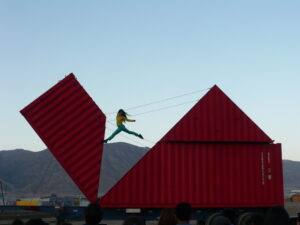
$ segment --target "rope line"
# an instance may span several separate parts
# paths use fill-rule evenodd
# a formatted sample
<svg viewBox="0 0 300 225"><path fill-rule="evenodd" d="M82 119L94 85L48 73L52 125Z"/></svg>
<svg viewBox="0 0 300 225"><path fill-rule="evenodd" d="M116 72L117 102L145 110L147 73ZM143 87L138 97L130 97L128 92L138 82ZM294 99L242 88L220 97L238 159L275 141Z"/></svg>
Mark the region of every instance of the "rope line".
<svg viewBox="0 0 300 225"><path fill-rule="evenodd" d="M154 112L163 110L179 106L184 105L195 102L199 101L199 99L196 100L185 102L178 104L165 107L159 108L152 110L136 114L132 115L134 116L137 116L145 114Z"/></svg>
<svg viewBox="0 0 300 225"><path fill-rule="evenodd" d="M135 106L124 109L126 110L130 110L140 108L151 105L156 104L167 101L169 101L173 99L178 98L189 95L204 91L212 89L210 88L206 88L204 89L198 90L191 92L186 93L179 95L155 101L148 103ZM132 115L133 116L137 116L146 114L150 113L167 109L183 105L189 104L200 100L198 99L196 100L190 101L177 104L159 108L143 112ZM128 139L144 147L148 147L135 140L132 139L122 134L119 134L119 135ZM150 140L144 138L143 140L149 143L153 144L157 143ZM115 121L115 119L111 119L106 122L110 124L114 126L116 125L111 122ZM109 112L111 113L107 113L106 115L116 114L118 112ZM114 131L115 130L106 126L106 128L112 131Z"/></svg>
<svg viewBox="0 0 300 225"><path fill-rule="evenodd" d="M210 88L205 88L207 89L203 89L187 93L171 97L155 101L148 103L135 106L124 109L126 110L130 110L139 108L154 104L155 104L167 101L177 98L193 94L204 91L212 89ZM109 112L111 113L107 113L107 115L115 114L118 112Z"/></svg>
<svg viewBox="0 0 300 225"><path fill-rule="evenodd" d="M165 107L159 108L152 110L147 111L140 113L132 115L133 116L137 116L146 114L158 111L161 111L166 109L173 108L175 107L184 105L199 101L199 99L197 99L195 100L189 101L178 104L172 105ZM107 120L107 122L112 122L116 120L114 119L110 119L112 120Z"/></svg>
<svg viewBox="0 0 300 225"><path fill-rule="evenodd" d="M50 160L47 166L44 170L40 180L39 183L35 189L36 190L32 192L36 195L39 190L45 179L46 172L47 172L50 167L54 162L53 160Z"/></svg>
<svg viewBox="0 0 300 225"><path fill-rule="evenodd" d="M143 140L152 144L156 144L157 143L148 139L143 138Z"/></svg>

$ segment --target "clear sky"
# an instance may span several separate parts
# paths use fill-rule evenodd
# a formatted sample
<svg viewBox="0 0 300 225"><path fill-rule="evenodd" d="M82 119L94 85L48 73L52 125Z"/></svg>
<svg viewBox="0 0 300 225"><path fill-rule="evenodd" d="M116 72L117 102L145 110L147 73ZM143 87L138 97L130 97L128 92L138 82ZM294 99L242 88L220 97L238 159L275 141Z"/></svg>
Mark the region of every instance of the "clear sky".
<svg viewBox="0 0 300 225"><path fill-rule="evenodd" d="M126 108L211 87L216 84L259 126L275 141L283 144L283 159L300 160L300 1L294 0L278 1L274 0L230 1L170 0L88 1L45 1L31 0L23 1L1 0L0 5L0 126L0 151L20 148L37 151L47 148L19 112L24 107L72 71L79 81L102 110L106 113L114 112L120 108ZM142 146L151 146L163 136L195 103L186 104L160 111L135 116L133 115L155 109L198 99L204 95L206 91L196 93L159 104L128 111L137 122L126 124L128 128L142 133L147 141L143 141L125 134L117 137L113 141L123 141ZM108 123L106 132L108 136L115 127ZM108 115L108 120L113 119L114 115Z"/></svg>

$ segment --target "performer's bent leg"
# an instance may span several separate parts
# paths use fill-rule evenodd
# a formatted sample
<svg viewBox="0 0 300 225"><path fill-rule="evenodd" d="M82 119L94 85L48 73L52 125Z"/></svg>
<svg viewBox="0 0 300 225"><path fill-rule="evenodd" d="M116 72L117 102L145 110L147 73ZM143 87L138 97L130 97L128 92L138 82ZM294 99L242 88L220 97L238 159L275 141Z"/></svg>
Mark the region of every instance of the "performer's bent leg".
<svg viewBox="0 0 300 225"><path fill-rule="evenodd" d="M105 140L108 141L109 141L113 139L116 135L122 131L123 130L119 127L110 135L112 136L110 136Z"/></svg>

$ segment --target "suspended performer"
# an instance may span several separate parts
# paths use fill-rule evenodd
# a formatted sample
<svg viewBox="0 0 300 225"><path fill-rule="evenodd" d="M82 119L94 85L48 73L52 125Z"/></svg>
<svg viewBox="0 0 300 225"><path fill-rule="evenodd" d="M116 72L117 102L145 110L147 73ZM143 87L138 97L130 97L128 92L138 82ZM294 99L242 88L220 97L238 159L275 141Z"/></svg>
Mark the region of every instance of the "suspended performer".
<svg viewBox="0 0 300 225"><path fill-rule="evenodd" d="M140 134L138 134L135 132L128 130L123 123L127 121L130 122L135 122L135 120L128 119L127 116L128 114L122 109L120 109L117 114L116 119L116 123L118 128L111 134L111 136L104 140L103 139L103 143L106 143L111 140L119 133L122 131L126 132L126 133L134 135L142 139L143 139L143 136Z"/></svg>

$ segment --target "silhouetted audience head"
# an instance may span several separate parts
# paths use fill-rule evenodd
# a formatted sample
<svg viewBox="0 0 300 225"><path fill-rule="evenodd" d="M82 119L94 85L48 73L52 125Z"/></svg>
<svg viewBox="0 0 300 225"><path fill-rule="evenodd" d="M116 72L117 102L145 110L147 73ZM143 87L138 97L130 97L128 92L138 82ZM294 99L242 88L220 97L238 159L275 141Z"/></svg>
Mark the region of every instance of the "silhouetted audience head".
<svg viewBox="0 0 300 225"><path fill-rule="evenodd" d="M123 225L146 225L146 223L144 219L145 218L143 218L139 216L133 216L129 217L126 219L125 220L123 223Z"/></svg>
<svg viewBox="0 0 300 225"><path fill-rule="evenodd" d="M188 203L180 203L176 206L175 210L175 214L178 220L178 223L183 223L183 222L185 223L189 221L191 217L192 213L192 209L190 204Z"/></svg>
<svg viewBox="0 0 300 225"><path fill-rule="evenodd" d="M159 220L158 225L176 225L177 223L177 218L175 214L174 209L170 208L163 208L161 211L160 217Z"/></svg>
<svg viewBox="0 0 300 225"><path fill-rule="evenodd" d="M212 220L211 225L228 225L232 224L230 220L228 220L230 219L222 215L218 215L220 216L217 216Z"/></svg>
<svg viewBox="0 0 300 225"><path fill-rule="evenodd" d="M279 206L276 206L271 208L266 212L264 220L264 225L290 225L289 216L287 212L283 207Z"/></svg>
<svg viewBox="0 0 300 225"><path fill-rule="evenodd" d="M88 225L95 225L99 224L103 217L103 211L99 204L95 203L90 203L86 209L85 210L85 220Z"/></svg>
<svg viewBox="0 0 300 225"><path fill-rule="evenodd" d="M263 225L264 223L264 219L263 215L258 213L254 213L254 215L253 213L247 221L246 220L246 225Z"/></svg>
<svg viewBox="0 0 300 225"><path fill-rule="evenodd" d="M197 223L197 225L205 225L205 220L198 220Z"/></svg>
<svg viewBox="0 0 300 225"><path fill-rule="evenodd" d="M222 210L222 215L230 220L231 224L235 224L236 220L236 213L234 209L232 208L226 208Z"/></svg>
<svg viewBox="0 0 300 225"><path fill-rule="evenodd" d="M24 222L23 221L19 219L15 219L12 223L12 225L24 225Z"/></svg>
<svg viewBox="0 0 300 225"><path fill-rule="evenodd" d="M47 225L49 224L45 222L41 219L31 219L27 221L26 224L27 225Z"/></svg>

